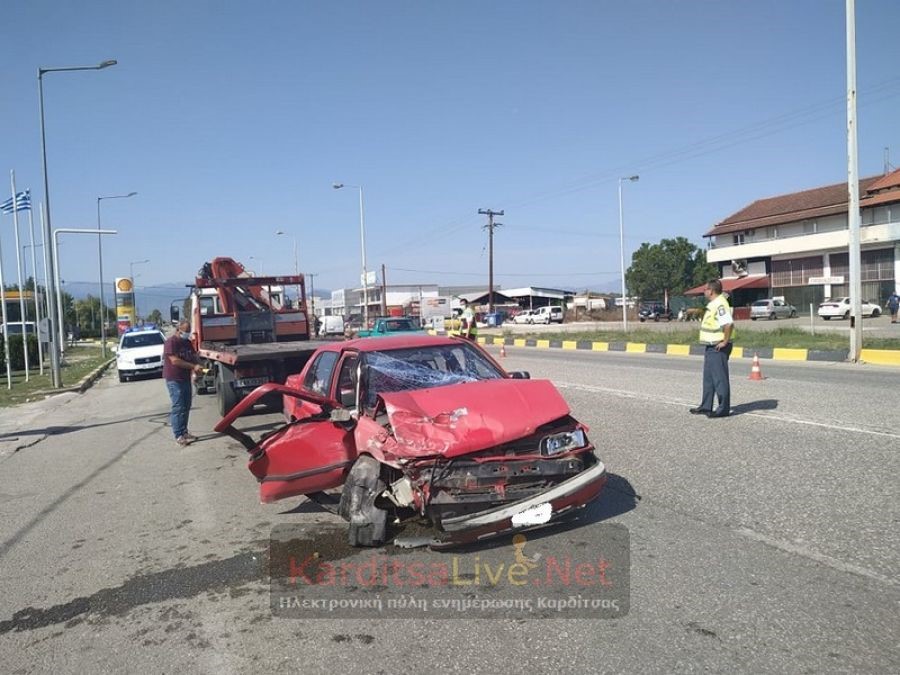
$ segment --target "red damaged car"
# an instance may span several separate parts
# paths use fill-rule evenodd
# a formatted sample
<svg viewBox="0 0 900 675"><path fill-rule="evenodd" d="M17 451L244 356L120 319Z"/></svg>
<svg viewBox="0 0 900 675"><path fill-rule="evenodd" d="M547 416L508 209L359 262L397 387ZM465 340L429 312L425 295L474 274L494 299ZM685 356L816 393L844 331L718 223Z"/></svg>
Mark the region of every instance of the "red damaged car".
<svg viewBox="0 0 900 675"><path fill-rule="evenodd" d="M271 383L258 388L215 426L241 442L250 454L249 469L258 480L263 503L304 494L349 520L349 541L355 546L379 546L390 539L389 524L423 516L436 527L432 548L468 543L506 532L541 526L577 511L599 495L606 481L606 472L587 437L587 429L570 415L569 407L550 381L529 379L528 373L508 373L479 346L463 339L422 335L362 339L325 344L315 352L301 373L284 386ZM282 392L288 423L256 441L233 426L235 421L268 393Z"/></svg>

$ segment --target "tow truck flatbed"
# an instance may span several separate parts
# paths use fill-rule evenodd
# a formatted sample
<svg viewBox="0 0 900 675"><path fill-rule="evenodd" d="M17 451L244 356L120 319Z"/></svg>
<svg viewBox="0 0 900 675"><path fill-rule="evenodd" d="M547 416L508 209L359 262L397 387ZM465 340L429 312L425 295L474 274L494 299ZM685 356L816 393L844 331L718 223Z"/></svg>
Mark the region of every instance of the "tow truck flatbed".
<svg viewBox="0 0 900 675"><path fill-rule="evenodd" d="M297 341L234 345L212 342L201 343L197 353L202 357L234 366L239 362L243 363L270 359L276 357L281 359L305 356L314 351L323 342L316 340L309 341Z"/></svg>

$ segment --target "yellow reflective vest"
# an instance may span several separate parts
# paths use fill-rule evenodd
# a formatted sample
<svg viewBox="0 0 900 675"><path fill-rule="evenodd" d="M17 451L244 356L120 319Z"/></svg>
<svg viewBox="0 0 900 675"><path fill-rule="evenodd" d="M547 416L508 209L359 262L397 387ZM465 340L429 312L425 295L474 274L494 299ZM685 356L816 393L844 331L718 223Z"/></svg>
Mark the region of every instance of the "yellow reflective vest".
<svg viewBox="0 0 900 675"><path fill-rule="evenodd" d="M706 310L701 324L699 336L700 342L706 344L716 344L723 341L725 337L723 326L720 323L720 317L730 319L724 323L733 322L733 319L730 306L723 293L721 294L707 304ZM731 339L733 340L735 335L734 327L732 327Z"/></svg>

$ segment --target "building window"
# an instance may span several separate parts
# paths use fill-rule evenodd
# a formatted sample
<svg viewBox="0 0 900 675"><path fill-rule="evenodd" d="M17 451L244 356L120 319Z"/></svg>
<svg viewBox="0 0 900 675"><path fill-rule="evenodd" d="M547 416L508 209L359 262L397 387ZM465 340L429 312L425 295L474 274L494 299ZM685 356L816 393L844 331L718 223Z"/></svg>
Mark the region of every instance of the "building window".
<svg viewBox="0 0 900 675"><path fill-rule="evenodd" d="M803 234L815 234L817 231L817 222L814 220L807 220L803 222L802 230Z"/></svg>
<svg viewBox="0 0 900 675"><path fill-rule="evenodd" d="M733 235L733 244L736 245L743 245L745 242L745 237L743 233L741 233Z"/></svg>

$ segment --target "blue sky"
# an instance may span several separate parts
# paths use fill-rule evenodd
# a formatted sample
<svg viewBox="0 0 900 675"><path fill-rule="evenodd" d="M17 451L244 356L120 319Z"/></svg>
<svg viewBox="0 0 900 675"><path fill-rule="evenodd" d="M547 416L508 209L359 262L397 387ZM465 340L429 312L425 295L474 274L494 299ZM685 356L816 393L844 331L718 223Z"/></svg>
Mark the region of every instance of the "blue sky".
<svg viewBox="0 0 900 675"><path fill-rule="evenodd" d="M18 26L1 40L0 168L16 170L18 187L41 193L36 67L92 64L113 57L120 65L98 72L47 74L45 84L53 227L96 227L96 196L138 191L137 198L104 202L104 226L120 230L103 245L106 276L127 275L129 261L151 259L139 268L138 286L188 282L203 261L226 254L269 274L293 271L292 237L297 236L301 270L318 273L315 286L331 288L355 284L360 272L358 204L355 192L331 190L333 180L365 186L369 268L388 266L388 283L486 284L488 261L480 207L506 210L496 237L496 281L507 287L531 284L576 288L609 286L619 276L617 177L639 172L641 181L625 185L626 257L643 242L681 234L695 241L713 224L757 198L841 181L846 177L845 30L843 0L476 2L54 2L14 0L4 5L4 24ZM860 174L881 173L885 146L900 166L900 78L895 69L900 60L900 4L891 0L859 0L857 10ZM69 235L60 249L63 279L96 279L96 238ZM3 219L4 275L8 283L16 273L9 216Z"/></svg>

